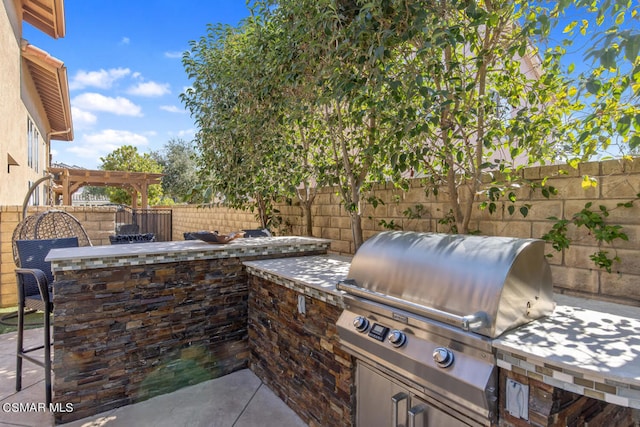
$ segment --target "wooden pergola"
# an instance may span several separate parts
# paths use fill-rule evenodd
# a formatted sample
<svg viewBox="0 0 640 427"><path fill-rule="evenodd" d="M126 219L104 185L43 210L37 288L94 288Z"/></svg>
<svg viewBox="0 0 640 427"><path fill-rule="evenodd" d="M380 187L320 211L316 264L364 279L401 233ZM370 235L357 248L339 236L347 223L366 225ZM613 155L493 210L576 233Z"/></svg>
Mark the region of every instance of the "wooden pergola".
<svg viewBox="0 0 640 427"><path fill-rule="evenodd" d="M61 194L64 205L72 205L72 195L82 187L87 185L94 186L107 186L121 188L131 191L132 196L132 207L137 208L137 199L138 193L141 194L143 208L148 207L148 186L155 184L160 184L163 174L119 171L93 170L70 168L49 167L48 171L53 175L53 191L56 195Z"/></svg>

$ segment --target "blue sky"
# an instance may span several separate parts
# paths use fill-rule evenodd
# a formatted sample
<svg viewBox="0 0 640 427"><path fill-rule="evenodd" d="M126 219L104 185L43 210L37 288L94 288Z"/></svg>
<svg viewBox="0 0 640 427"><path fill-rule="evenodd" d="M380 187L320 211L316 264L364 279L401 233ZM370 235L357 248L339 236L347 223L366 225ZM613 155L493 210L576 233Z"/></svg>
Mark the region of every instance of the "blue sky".
<svg viewBox="0 0 640 427"><path fill-rule="evenodd" d="M127 0L66 0L65 4L66 38L55 40L25 23L22 37L64 62L67 68L74 128L74 142L52 141L53 161L95 169L101 164L100 158L122 145L135 145L140 152L159 151L170 138L180 138L189 141L194 137L194 123L178 97L189 84L181 59L182 53L189 49L189 41L198 39L206 34L207 24L224 23L235 25L249 13L244 0L159 0L149 1Z"/></svg>
<svg viewBox="0 0 640 427"><path fill-rule="evenodd" d="M140 152L159 150L172 138L193 139L195 132L194 123L178 97L190 83L181 62L182 53L189 49L189 41L196 40L206 34L208 24L224 23L234 25L249 14L245 0L155 0L151 1L129 0L65 0L66 38L55 40L25 23L23 37L31 43L63 61L67 67L74 127L74 142L52 141L53 161L95 169L101 164L100 158L125 144L137 146ZM567 59L575 60L579 69L585 66L580 54L572 53ZM584 40L569 50L579 51L589 45ZM563 38L561 24L554 34L557 38L556 43ZM582 17L570 12L566 20Z"/></svg>

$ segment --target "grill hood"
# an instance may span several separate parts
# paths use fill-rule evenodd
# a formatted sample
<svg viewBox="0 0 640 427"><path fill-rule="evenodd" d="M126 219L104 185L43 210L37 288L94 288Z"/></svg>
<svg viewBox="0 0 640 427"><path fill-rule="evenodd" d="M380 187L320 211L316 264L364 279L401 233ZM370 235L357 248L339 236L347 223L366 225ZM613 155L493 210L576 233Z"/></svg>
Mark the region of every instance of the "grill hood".
<svg viewBox="0 0 640 427"><path fill-rule="evenodd" d="M457 326L494 339L506 331L551 313L554 308L551 274L544 252L544 242L536 239L528 239L407 232L383 232L365 241L353 258L347 278L339 288L357 296L371 299Z"/></svg>

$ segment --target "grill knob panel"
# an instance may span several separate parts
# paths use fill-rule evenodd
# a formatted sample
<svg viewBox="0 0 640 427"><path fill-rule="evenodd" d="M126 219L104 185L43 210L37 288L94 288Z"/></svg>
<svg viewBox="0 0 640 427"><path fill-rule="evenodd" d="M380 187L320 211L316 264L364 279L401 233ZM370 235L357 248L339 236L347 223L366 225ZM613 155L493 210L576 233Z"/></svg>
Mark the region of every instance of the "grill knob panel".
<svg viewBox="0 0 640 427"><path fill-rule="evenodd" d="M443 368L449 367L454 361L454 355L452 351L443 347L439 347L434 350L433 354L433 358L437 365Z"/></svg>
<svg viewBox="0 0 640 427"><path fill-rule="evenodd" d="M398 330L394 330L389 334L388 341L395 347L399 347L403 346L406 342L407 341L406 334Z"/></svg>
<svg viewBox="0 0 640 427"><path fill-rule="evenodd" d="M353 321L353 325L357 331L363 333L367 331L369 327L369 320L362 316L356 316Z"/></svg>

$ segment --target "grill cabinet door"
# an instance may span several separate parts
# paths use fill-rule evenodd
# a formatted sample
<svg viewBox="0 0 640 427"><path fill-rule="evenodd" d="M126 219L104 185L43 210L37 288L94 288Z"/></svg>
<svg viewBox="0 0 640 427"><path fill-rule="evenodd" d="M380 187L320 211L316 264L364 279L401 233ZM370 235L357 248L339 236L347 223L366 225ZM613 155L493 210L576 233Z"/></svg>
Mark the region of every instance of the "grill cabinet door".
<svg viewBox="0 0 640 427"><path fill-rule="evenodd" d="M467 427L467 424L430 404L410 391L408 387L399 382L393 381L369 366L358 361L356 374L357 398L357 406L356 423L357 427L432 427L436 426L451 427Z"/></svg>
<svg viewBox="0 0 640 427"><path fill-rule="evenodd" d="M414 395L411 395L411 407L408 411L408 427L432 427L436 426L449 427L467 427L469 425L436 408Z"/></svg>
<svg viewBox="0 0 640 427"><path fill-rule="evenodd" d="M406 426L406 417L408 409L408 391L395 384L372 369L368 366L358 362L357 367L356 381L357 391L357 406L356 425L359 427L371 426L394 427ZM398 422L393 418L394 414L394 407L397 412ZM391 399L396 395L395 404ZM403 395L407 397L402 398Z"/></svg>

